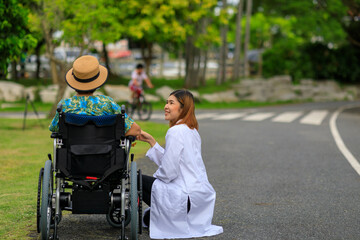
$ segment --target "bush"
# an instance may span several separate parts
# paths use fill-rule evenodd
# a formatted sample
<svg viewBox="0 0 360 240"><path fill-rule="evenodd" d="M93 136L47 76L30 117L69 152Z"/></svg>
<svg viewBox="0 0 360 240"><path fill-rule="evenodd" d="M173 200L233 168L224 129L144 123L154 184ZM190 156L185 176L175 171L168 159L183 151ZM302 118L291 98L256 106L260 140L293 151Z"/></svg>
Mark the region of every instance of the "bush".
<svg viewBox="0 0 360 240"><path fill-rule="evenodd" d="M352 46L350 45L346 45L336 50L334 54L336 59L336 70L334 75L334 79L336 79L343 83L360 83L360 49Z"/></svg>
<svg viewBox="0 0 360 240"><path fill-rule="evenodd" d="M271 48L267 50L263 53L263 73L264 77L270 77L276 75L282 75L286 74L291 76L293 80L299 79L303 77L307 73L312 73L309 70L311 67L308 60L306 55L302 55L301 50L296 42L290 41L284 39L284 40L279 41Z"/></svg>
<svg viewBox="0 0 360 240"><path fill-rule="evenodd" d="M310 78L318 80L329 79L334 79L342 83L360 83L360 68L358 67L360 63L360 49L350 45L345 45L335 49L329 49L324 43L309 43L302 46L297 46L296 44L289 42L283 40L264 52L263 57L263 71L264 77L268 77L276 75L288 74L296 81L305 78Z"/></svg>

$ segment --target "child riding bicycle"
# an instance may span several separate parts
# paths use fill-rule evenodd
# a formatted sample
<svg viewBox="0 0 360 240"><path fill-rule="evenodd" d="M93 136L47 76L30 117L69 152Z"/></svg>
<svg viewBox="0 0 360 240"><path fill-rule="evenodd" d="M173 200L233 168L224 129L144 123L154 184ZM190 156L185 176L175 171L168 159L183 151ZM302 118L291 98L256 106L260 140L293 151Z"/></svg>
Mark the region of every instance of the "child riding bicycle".
<svg viewBox="0 0 360 240"><path fill-rule="evenodd" d="M149 78L144 71L144 66L141 64L137 64L136 67L136 69L132 72L131 79L128 85L132 93L131 97L132 99L137 98L142 94L143 90L143 89L142 85L144 80L149 88L153 88L154 87Z"/></svg>

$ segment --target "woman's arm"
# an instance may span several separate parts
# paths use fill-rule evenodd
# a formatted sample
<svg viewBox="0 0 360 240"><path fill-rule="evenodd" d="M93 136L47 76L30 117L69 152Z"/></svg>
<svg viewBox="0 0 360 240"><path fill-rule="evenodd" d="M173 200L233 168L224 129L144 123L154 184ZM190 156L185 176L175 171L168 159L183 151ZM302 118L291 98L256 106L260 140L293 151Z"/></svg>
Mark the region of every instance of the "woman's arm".
<svg viewBox="0 0 360 240"><path fill-rule="evenodd" d="M160 161L162 157L164 154L164 150L149 133L146 132L141 130L141 134L137 136L137 140L138 140L149 143L149 144L151 147L146 154L146 156L150 158L153 162L159 166L161 162Z"/></svg>
<svg viewBox="0 0 360 240"><path fill-rule="evenodd" d="M180 172L180 162L183 156L184 144L181 129L173 127L168 132L166 136L166 146L162 156L159 160L158 169L153 176L158 179L166 183L168 183L177 178Z"/></svg>

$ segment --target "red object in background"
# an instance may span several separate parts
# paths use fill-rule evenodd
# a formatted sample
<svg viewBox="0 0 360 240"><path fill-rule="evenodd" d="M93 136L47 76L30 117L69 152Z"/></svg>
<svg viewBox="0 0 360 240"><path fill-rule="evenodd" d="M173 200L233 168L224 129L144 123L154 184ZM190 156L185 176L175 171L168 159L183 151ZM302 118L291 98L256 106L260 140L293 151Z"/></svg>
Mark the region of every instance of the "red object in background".
<svg viewBox="0 0 360 240"><path fill-rule="evenodd" d="M110 51L108 54L109 57L112 58L120 58L127 57L131 56L132 52L129 50L121 50L117 51Z"/></svg>

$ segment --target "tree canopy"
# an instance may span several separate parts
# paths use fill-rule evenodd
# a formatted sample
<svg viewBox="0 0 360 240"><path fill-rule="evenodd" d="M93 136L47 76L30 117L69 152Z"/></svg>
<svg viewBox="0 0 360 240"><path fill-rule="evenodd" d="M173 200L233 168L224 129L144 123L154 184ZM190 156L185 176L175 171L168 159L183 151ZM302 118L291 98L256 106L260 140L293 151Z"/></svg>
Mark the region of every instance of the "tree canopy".
<svg viewBox="0 0 360 240"><path fill-rule="evenodd" d="M28 49L32 48L36 43L36 41L29 31L28 24L28 17L29 11L25 8L16 0L1 0L0 3L0 56L1 54L0 63L0 76L1 72L6 75L7 67L10 62L14 60L18 60L21 55Z"/></svg>
<svg viewBox="0 0 360 240"><path fill-rule="evenodd" d="M85 49L89 48L93 42L100 41L106 44L115 42L123 38L127 38L141 46L143 58L147 65L151 64L153 46L157 44L178 54L178 50L184 50L187 67L185 86L198 86L200 82L191 82L202 77L201 65L205 67L209 51L215 52L214 56L218 56L219 47L236 42L236 31L237 1L232 1L227 3L226 7L221 8L225 1L209 0L128 0L121 1L113 0L31 0L27 1L17 0L2 0L0 4L0 33L1 37L0 50L3 57L0 61L0 68L5 71L9 62L18 59L24 51L34 48L37 40L46 39L47 52L51 55L54 49L61 41L71 46L75 46ZM344 46L348 45L354 48L360 48L360 0L315 0L311 1L295 0L291 1L281 0L253 0L251 16L249 49L264 49L270 52L283 52L283 60L288 56L295 56L295 50L308 45L320 43L331 49L340 49ZM220 30L228 27L227 36L220 39ZM241 26L244 30L246 23L245 14L242 14ZM52 37L55 32L61 33L60 38ZM240 0L245 2L244 13L248 1ZM243 38L246 31L242 31Z"/></svg>

